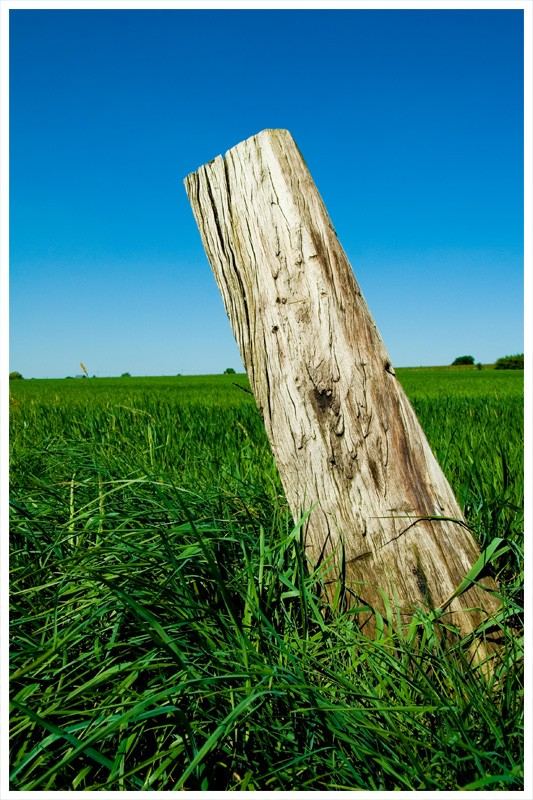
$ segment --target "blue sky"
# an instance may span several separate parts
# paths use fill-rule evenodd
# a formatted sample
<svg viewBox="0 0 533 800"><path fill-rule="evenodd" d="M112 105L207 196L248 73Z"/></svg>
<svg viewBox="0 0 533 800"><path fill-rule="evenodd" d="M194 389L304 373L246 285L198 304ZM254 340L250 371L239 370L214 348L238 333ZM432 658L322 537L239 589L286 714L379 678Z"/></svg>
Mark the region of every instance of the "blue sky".
<svg viewBox="0 0 533 800"><path fill-rule="evenodd" d="M521 11L229 11L14 11L10 12L10 209L11 367L30 377L59 377L78 373L80 360L96 375L213 373L242 366L216 284L206 260L182 183L185 174L265 127L288 127L303 152L395 365L445 364L465 353L487 363L504 354L522 351L523 255L523 43Z"/></svg>

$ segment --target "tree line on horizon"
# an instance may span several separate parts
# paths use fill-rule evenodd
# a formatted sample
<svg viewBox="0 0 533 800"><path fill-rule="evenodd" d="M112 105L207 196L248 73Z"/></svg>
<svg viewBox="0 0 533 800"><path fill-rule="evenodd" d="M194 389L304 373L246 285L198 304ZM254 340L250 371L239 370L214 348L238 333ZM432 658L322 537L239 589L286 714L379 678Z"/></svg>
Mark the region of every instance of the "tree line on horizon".
<svg viewBox="0 0 533 800"><path fill-rule="evenodd" d="M494 368L498 370L507 370L514 369L519 370L524 370L524 353L509 355L498 358L494 364ZM450 366L475 366L480 370L483 365L479 362L476 363L475 358L471 355L465 355L457 357ZM11 371L9 374L9 380L21 380L25 378L20 371ZM225 369L223 373L224 375L236 374L236 370L230 367ZM125 378L132 377L130 372L124 372L118 377ZM75 376L77 378L88 378L87 374ZM74 379L71 375L64 379ZM177 377L181 377L181 373L177 373ZM96 378L96 374L91 377Z"/></svg>
<svg viewBox="0 0 533 800"><path fill-rule="evenodd" d="M524 353L511 355L498 358L494 364L495 369L524 369ZM479 362L475 363L475 358L471 355L464 355L458 357L452 362L451 366L475 366L479 369L481 369L483 365Z"/></svg>

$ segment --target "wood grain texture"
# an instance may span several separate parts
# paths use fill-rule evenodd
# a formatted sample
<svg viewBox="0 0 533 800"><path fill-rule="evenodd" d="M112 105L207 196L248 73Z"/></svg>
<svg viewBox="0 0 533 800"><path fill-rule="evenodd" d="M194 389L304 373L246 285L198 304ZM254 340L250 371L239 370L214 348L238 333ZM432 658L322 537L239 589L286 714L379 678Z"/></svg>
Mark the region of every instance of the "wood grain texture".
<svg viewBox="0 0 533 800"><path fill-rule="evenodd" d="M450 597L479 554L456 500L430 448L412 408L395 376L391 361L307 167L288 130L264 130L201 167L185 179L186 190L263 418L289 505L295 518L312 507L305 533L306 550L311 563L330 558L332 582L342 570L350 593L381 609L383 590L408 617L417 606L438 607ZM483 589L473 588L447 606L446 618L468 633L497 602Z"/></svg>

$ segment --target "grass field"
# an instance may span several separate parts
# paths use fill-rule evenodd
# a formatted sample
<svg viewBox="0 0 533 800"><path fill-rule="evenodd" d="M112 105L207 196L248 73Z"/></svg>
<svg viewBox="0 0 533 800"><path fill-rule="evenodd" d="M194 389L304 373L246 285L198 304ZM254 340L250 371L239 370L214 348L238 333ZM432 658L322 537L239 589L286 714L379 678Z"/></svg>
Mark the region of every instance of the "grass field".
<svg viewBox="0 0 533 800"><path fill-rule="evenodd" d="M490 568L500 581L502 653L493 677L488 681L468 665L468 649L458 638L443 649L438 625L420 611L408 631L398 630L392 618L377 619L375 641L363 637L349 612L326 608L319 577L305 568L298 526L291 520L259 415L242 376L13 381L11 424L11 746L12 788L22 790L153 790L520 789L522 785L522 708L521 629L523 528L523 373L488 370L422 369L397 371L481 547L495 549Z"/></svg>

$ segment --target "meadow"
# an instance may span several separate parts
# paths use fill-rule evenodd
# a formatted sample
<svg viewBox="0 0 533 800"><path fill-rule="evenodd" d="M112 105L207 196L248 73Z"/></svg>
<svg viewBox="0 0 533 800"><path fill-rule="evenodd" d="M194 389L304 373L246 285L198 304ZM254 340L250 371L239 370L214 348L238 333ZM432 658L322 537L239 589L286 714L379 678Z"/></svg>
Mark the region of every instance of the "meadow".
<svg viewBox="0 0 533 800"><path fill-rule="evenodd" d="M493 675L487 678L469 663L468 643L448 633L444 643L438 623L420 610L408 630L397 628L393 615L377 618L375 639L364 637L349 610L327 606L320 577L304 563L300 524L292 521L259 415L244 375L109 379L19 380L11 383L11 787L16 790L509 790L522 789L523 399L523 372L422 368L396 370L481 547L492 554L488 568L499 580L502 605L496 622L501 634L501 651Z"/></svg>

